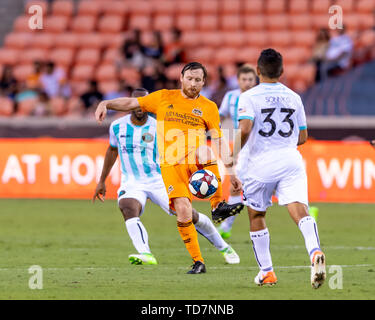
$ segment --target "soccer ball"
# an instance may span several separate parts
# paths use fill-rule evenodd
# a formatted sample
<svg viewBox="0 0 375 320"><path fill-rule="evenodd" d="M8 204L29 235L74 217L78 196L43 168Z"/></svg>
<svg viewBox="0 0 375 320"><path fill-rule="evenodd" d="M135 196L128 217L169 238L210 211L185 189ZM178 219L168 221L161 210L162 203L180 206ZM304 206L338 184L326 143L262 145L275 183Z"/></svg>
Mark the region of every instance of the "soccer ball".
<svg viewBox="0 0 375 320"><path fill-rule="evenodd" d="M189 189L192 194L198 198L204 199L213 195L216 191L218 187L218 182L217 178L214 173L208 170L198 170L191 175L189 182Z"/></svg>

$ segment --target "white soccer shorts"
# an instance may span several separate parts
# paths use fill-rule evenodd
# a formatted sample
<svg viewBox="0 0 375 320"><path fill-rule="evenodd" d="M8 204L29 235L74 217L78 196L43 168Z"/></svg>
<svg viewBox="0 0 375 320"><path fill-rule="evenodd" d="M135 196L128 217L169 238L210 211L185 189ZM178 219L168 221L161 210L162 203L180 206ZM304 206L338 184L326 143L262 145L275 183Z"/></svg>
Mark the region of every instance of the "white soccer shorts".
<svg viewBox="0 0 375 320"><path fill-rule="evenodd" d="M127 199L129 198L137 200L141 204L142 208L140 215L142 215L144 211L147 199L149 199L170 215L174 215L174 213L170 210L169 205L169 199L162 179L155 182L149 183L136 183L132 182L130 183L122 182L120 187L117 192L118 196L118 202L122 199Z"/></svg>
<svg viewBox="0 0 375 320"><path fill-rule="evenodd" d="M278 203L283 206L294 202L298 202L308 206L308 198L307 177L305 172L299 169L298 173L294 173L293 175L286 176L275 182L264 183L251 178L248 178L244 181L243 188L244 201L245 205L257 211L264 212L266 211L268 207L272 206L272 196L275 190L275 194L278 199Z"/></svg>

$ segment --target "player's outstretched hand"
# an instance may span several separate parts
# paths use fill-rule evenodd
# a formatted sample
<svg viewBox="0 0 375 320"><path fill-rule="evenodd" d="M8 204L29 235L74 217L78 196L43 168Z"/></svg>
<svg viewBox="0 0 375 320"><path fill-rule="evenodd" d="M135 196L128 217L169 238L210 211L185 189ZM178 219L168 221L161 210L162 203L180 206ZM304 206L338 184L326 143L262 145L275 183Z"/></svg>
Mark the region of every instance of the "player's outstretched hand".
<svg viewBox="0 0 375 320"><path fill-rule="evenodd" d="M105 198L106 191L106 187L104 183L99 182L97 186L92 200L93 202L94 203L97 197L101 202L104 202Z"/></svg>
<svg viewBox="0 0 375 320"><path fill-rule="evenodd" d="M233 187L233 191L236 192L240 192L242 189L242 184L240 180L235 176L237 175L231 175L230 177L230 181Z"/></svg>
<svg viewBox="0 0 375 320"><path fill-rule="evenodd" d="M100 102L96 109L95 114L96 121L100 124L101 124L104 119L105 119L107 111L107 107L106 106L107 102L105 101L101 101L103 102Z"/></svg>

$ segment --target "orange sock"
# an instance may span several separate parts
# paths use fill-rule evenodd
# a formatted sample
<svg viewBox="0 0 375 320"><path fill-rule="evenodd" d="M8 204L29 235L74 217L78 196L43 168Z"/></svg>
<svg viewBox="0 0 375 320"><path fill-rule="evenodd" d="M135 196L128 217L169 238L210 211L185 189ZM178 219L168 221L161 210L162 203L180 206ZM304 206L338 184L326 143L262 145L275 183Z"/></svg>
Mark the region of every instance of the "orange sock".
<svg viewBox="0 0 375 320"><path fill-rule="evenodd" d="M218 180L218 188L214 195L210 198L211 207L212 209L216 208L219 203L223 200L223 193L221 177L220 176L218 166L216 162L213 163L209 164L208 164L204 166L204 169L210 170L213 174L214 173Z"/></svg>
<svg viewBox="0 0 375 320"><path fill-rule="evenodd" d="M197 232L193 223L191 219L190 221L186 222L177 222L178 232L179 230L180 235L184 242L186 247L192 258L194 262L199 261L204 262L203 258L202 258L200 249L198 241L198 237Z"/></svg>

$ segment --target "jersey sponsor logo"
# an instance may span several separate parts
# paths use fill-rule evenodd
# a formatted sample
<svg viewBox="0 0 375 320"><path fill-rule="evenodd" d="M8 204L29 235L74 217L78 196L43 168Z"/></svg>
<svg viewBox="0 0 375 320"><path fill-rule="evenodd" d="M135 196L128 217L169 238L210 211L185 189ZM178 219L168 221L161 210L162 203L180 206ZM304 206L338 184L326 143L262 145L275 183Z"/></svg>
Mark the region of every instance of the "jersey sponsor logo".
<svg viewBox="0 0 375 320"><path fill-rule="evenodd" d="M192 111L192 113L198 116L202 117L203 116L203 112L199 109L198 108L194 108Z"/></svg>
<svg viewBox="0 0 375 320"><path fill-rule="evenodd" d="M253 203L250 203L253 207L260 208L260 205L256 203L252 202Z"/></svg>
<svg viewBox="0 0 375 320"><path fill-rule="evenodd" d="M120 197L126 193L126 191L125 190L121 190L119 193L118 197Z"/></svg>
<svg viewBox="0 0 375 320"><path fill-rule="evenodd" d="M171 184L168 188L168 194L170 194L174 189L174 188Z"/></svg>
<svg viewBox="0 0 375 320"><path fill-rule="evenodd" d="M146 132L146 134L145 132L142 136L142 140L147 143L149 143L153 141L154 140L154 136L151 134Z"/></svg>

